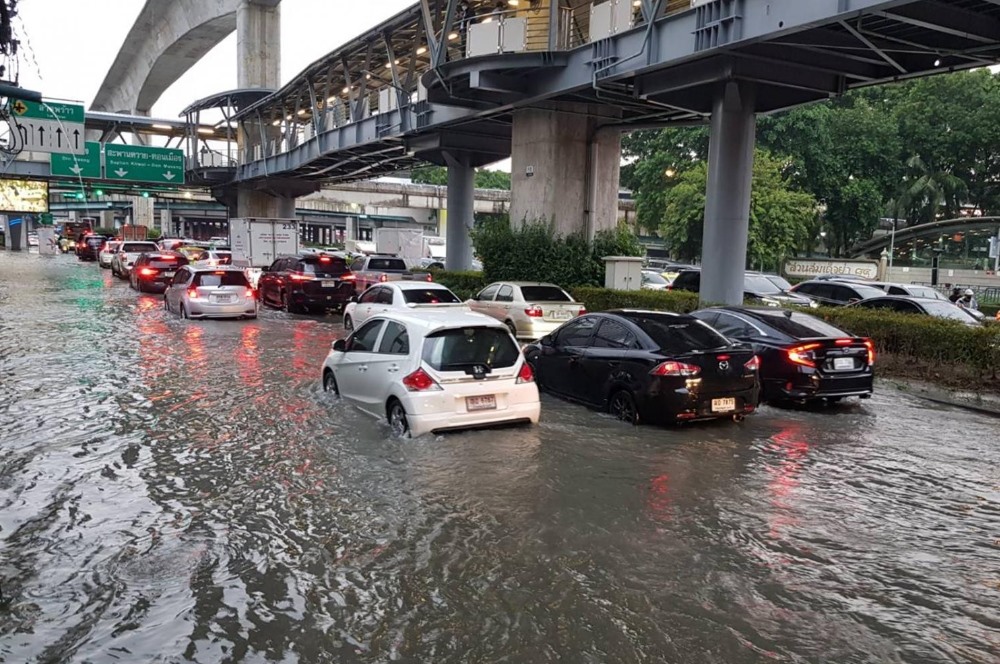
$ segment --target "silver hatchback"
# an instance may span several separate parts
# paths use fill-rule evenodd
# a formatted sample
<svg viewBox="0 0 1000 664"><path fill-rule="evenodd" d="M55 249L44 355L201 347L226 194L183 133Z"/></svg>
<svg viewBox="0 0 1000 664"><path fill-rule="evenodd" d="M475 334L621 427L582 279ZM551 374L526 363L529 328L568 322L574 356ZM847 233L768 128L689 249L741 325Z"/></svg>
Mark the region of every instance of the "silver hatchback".
<svg viewBox="0 0 1000 664"><path fill-rule="evenodd" d="M177 271L165 293L164 305L167 310L178 314L184 318L257 318L257 297L244 271L239 268L221 266L215 267L204 267L187 265Z"/></svg>

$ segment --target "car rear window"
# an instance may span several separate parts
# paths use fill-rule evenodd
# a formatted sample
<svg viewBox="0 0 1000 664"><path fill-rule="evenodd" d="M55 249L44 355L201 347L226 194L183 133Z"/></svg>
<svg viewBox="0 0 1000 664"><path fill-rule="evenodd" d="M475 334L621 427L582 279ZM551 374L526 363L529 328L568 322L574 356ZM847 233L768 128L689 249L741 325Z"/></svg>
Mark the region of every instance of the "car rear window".
<svg viewBox="0 0 1000 664"><path fill-rule="evenodd" d="M525 302L572 302L572 298L567 295L562 289L552 286L522 286L521 290Z"/></svg>
<svg viewBox="0 0 1000 664"><path fill-rule="evenodd" d="M494 368L506 368L514 365L519 355L519 350L507 330L490 327L464 327L439 331L428 336L424 341L422 358L424 362L437 371L463 371L477 364L481 364Z"/></svg>
<svg viewBox="0 0 1000 664"><path fill-rule="evenodd" d="M151 267L161 269L174 269L186 264L187 264L187 260L184 258L169 256L155 255L149 257L148 265Z"/></svg>
<svg viewBox="0 0 1000 664"><path fill-rule="evenodd" d="M843 331L815 317L800 313L794 312L789 315L780 312L770 313L760 312L761 319L768 325L781 332L795 338L840 337L852 336Z"/></svg>
<svg viewBox="0 0 1000 664"><path fill-rule="evenodd" d="M232 263L232 256L231 252L227 251L217 251L213 252L216 259L220 265L227 265Z"/></svg>
<svg viewBox="0 0 1000 664"><path fill-rule="evenodd" d="M406 271L407 267L404 259L392 258L369 258L367 270L372 271Z"/></svg>
<svg viewBox="0 0 1000 664"><path fill-rule="evenodd" d="M135 242L125 242L122 249L126 253L140 253L152 251L156 251L158 248L155 243Z"/></svg>
<svg viewBox="0 0 1000 664"><path fill-rule="evenodd" d="M460 303L460 301L450 290L443 288L423 288L419 289L407 289L403 290L404 301L408 304L441 304Z"/></svg>
<svg viewBox="0 0 1000 664"><path fill-rule="evenodd" d="M661 350L669 354L676 354L727 347L731 345L727 339L706 324L696 319L651 315L627 315L627 317L645 332Z"/></svg>
<svg viewBox="0 0 1000 664"><path fill-rule="evenodd" d="M105 243L106 239L102 237L88 237L87 240L87 244L94 247L98 247Z"/></svg>
<svg viewBox="0 0 1000 664"><path fill-rule="evenodd" d="M249 284L245 274L241 271L233 270L210 272L199 272L195 274L192 284L194 286L212 287L225 286L248 286Z"/></svg>
<svg viewBox="0 0 1000 664"><path fill-rule="evenodd" d="M313 261L304 261L300 263L300 270L304 273L314 275L318 277L339 277L349 270L344 260L336 257L325 257L321 259Z"/></svg>
<svg viewBox="0 0 1000 664"><path fill-rule="evenodd" d="M681 271L671 284L675 290L686 290L696 292L700 291L700 271Z"/></svg>
<svg viewBox="0 0 1000 664"><path fill-rule="evenodd" d="M780 294L780 290L777 285L773 283L770 279L761 275L745 275L744 282L744 290L750 292L760 294Z"/></svg>

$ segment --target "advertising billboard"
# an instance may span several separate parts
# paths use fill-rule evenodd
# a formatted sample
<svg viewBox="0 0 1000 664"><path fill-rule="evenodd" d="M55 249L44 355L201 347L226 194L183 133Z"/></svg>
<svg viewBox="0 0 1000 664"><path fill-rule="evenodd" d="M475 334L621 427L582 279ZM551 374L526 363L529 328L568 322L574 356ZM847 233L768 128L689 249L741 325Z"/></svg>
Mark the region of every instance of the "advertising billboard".
<svg viewBox="0 0 1000 664"><path fill-rule="evenodd" d="M0 212L43 213L48 211L48 182L40 181L20 179L0 179Z"/></svg>

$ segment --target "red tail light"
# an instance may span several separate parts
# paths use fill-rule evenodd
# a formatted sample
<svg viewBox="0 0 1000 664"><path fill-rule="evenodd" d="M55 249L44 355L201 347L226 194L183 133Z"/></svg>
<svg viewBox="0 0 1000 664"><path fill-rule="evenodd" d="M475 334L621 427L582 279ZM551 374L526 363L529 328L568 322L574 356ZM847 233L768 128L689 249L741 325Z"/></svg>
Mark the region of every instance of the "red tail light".
<svg viewBox="0 0 1000 664"><path fill-rule="evenodd" d="M443 389L421 368L403 378L402 382L409 392L417 392Z"/></svg>
<svg viewBox="0 0 1000 664"><path fill-rule="evenodd" d="M188 290L187 294L190 299L198 299L199 295L197 289L193 288Z"/></svg>
<svg viewBox="0 0 1000 664"><path fill-rule="evenodd" d="M693 377L700 374L700 368L694 365L684 363L675 361L666 361L654 368L650 373L655 376L678 377Z"/></svg>
<svg viewBox="0 0 1000 664"><path fill-rule="evenodd" d="M582 316L587 314L588 313L586 308L585 307L581 307L579 311L578 316Z"/></svg>
<svg viewBox="0 0 1000 664"><path fill-rule="evenodd" d="M850 345L854 343L854 339L839 339L835 341L835 344L839 346L846 346Z"/></svg>
<svg viewBox="0 0 1000 664"><path fill-rule="evenodd" d="M296 273L289 274L290 279L294 281L309 281L313 280L313 277L309 275L305 275Z"/></svg>
<svg viewBox="0 0 1000 664"><path fill-rule="evenodd" d="M524 309L527 316L532 317L543 317L543 311L541 307L537 305Z"/></svg>
<svg viewBox="0 0 1000 664"><path fill-rule="evenodd" d="M157 274L157 270L150 268L142 268L138 273L142 276L152 276Z"/></svg>
<svg viewBox="0 0 1000 664"><path fill-rule="evenodd" d="M330 257L322 256L324 257L320 257L319 261L323 263L327 263L331 262L331 258Z"/></svg>
<svg viewBox="0 0 1000 664"><path fill-rule="evenodd" d="M747 371L752 372L758 371L760 367L760 361L759 357L755 355L747 362L746 362L744 366Z"/></svg>
<svg viewBox="0 0 1000 664"><path fill-rule="evenodd" d="M254 299L255 297L255 292L252 288L248 288L245 293L245 297L248 299Z"/></svg>
<svg viewBox="0 0 1000 664"><path fill-rule="evenodd" d="M790 348L786 351L788 359L794 364L811 367L815 367L815 356L813 350L822 346L818 343L813 343Z"/></svg>
<svg viewBox="0 0 1000 664"><path fill-rule="evenodd" d="M532 369L528 362L524 361L518 373L516 384L530 383L534 381L534 377Z"/></svg>
<svg viewBox="0 0 1000 664"><path fill-rule="evenodd" d="M356 279L356 275L352 273L346 273L348 274L341 275L340 279L343 281L355 281Z"/></svg>
<svg viewBox="0 0 1000 664"><path fill-rule="evenodd" d="M867 350L868 360L869 366L873 366L875 362L876 356L874 345L872 339L865 339L863 342Z"/></svg>
<svg viewBox="0 0 1000 664"><path fill-rule="evenodd" d="M379 278L379 282L383 282L383 283L387 281L387 275L383 273L384 274L380 274Z"/></svg>
<svg viewBox="0 0 1000 664"><path fill-rule="evenodd" d="M433 282L433 275L429 273L428 273L426 277L426 281L429 282Z"/></svg>

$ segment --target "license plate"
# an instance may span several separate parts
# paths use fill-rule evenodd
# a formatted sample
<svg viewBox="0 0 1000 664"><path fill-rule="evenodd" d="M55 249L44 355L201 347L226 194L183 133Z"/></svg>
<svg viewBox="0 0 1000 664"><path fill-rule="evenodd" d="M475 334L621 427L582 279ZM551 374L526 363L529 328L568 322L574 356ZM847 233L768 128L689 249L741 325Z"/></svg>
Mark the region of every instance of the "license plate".
<svg viewBox="0 0 1000 664"><path fill-rule="evenodd" d="M222 296L214 295L210 297L210 301L216 303L231 303L233 300L232 296Z"/></svg>
<svg viewBox="0 0 1000 664"><path fill-rule="evenodd" d="M572 318L572 314L570 311L557 310L549 312L549 317L553 319L562 320L566 320Z"/></svg>
<svg viewBox="0 0 1000 664"><path fill-rule="evenodd" d="M736 398L721 398L719 399L713 399L711 404L712 412L728 412L736 409Z"/></svg>
<svg viewBox="0 0 1000 664"><path fill-rule="evenodd" d="M336 280L325 280L321 281L321 286L325 288L334 287L336 287L338 284Z"/></svg>
<svg viewBox="0 0 1000 664"><path fill-rule="evenodd" d="M166 271L168 272L163 272L162 275L163 277L170 278L174 276L176 272L170 271Z"/></svg>
<svg viewBox="0 0 1000 664"><path fill-rule="evenodd" d="M495 395L483 395L485 396L466 397L466 407L468 412L487 410L496 410L496 399Z"/></svg>
<svg viewBox="0 0 1000 664"><path fill-rule="evenodd" d="M849 370L854 369L854 362L853 358L834 358L834 370Z"/></svg>

